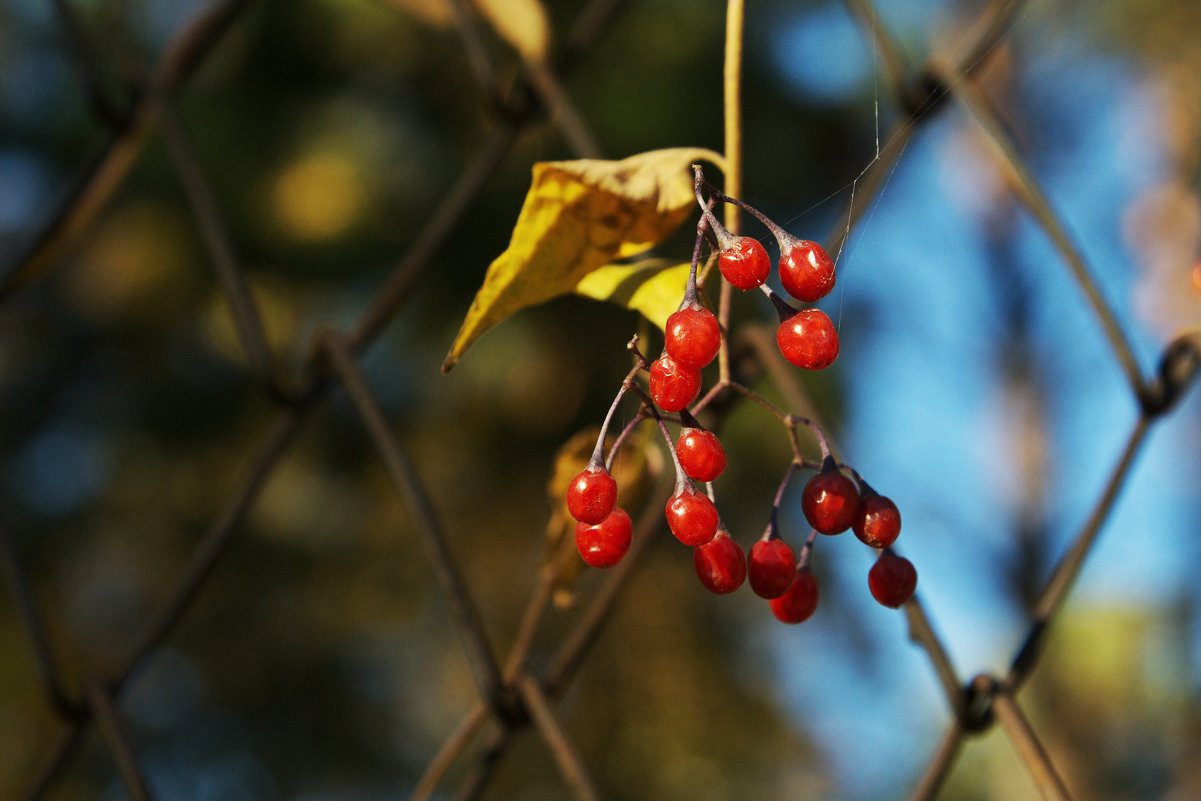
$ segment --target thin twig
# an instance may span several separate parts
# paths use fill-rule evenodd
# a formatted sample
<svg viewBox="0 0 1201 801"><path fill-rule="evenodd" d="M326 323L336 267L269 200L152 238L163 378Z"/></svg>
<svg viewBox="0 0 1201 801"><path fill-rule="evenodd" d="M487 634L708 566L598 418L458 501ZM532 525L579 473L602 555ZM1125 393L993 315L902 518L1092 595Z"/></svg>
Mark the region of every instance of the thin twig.
<svg viewBox="0 0 1201 801"><path fill-rule="evenodd" d="M913 791L909 797L909 801L932 801L939 795L948 775L958 757L964 738L964 730L956 718L951 724L946 734L940 742L937 750L932 756Z"/></svg>
<svg viewBox="0 0 1201 801"><path fill-rule="evenodd" d="M1027 0L992 0L989 8L977 19L984 19L974 36L968 36L963 39L969 43L960 57L951 60L957 65L957 71L969 75L975 73L989 53L993 50L1014 24L1018 15L1025 7Z"/></svg>
<svg viewBox="0 0 1201 801"><path fill-rule="evenodd" d="M113 758L126 791L132 801L149 801L153 798L112 699L99 680L94 677L88 677L85 682L86 694L101 737Z"/></svg>
<svg viewBox="0 0 1201 801"><path fill-rule="evenodd" d="M69 760L73 757L82 740L85 729L82 725L75 724L62 730L54 744L46 749L47 756L43 762L29 789L23 797L24 801L38 801L45 797Z"/></svg>
<svg viewBox="0 0 1201 801"><path fill-rule="evenodd" d="M527 60L526 65L527 79L542 103L548 110L574 152L578 158L599 158L602 151L584 118L567 91L553 71L548 65Z"/></svg>
<svg viewBox="0 0 1201 801"><path fill-rule="evenodd" d="M997 164L1003 171L1014 193L1047 234L1069 268L1071 274L1100 323L1104 334L1136 398L1141 398L1146 390L1132 345L1108 302L1104 297L1089 267L1044 193L1018 153L1011 136L987 96L962 74L945 68L938 72L944 82L976 119Z"/></svg>
<svg viewBox="0 0 1201 801"><path fill-rule="evenodd" d="M546 693L535 677L527 673L518 679L518 689L534 723L559 767L567 784L577 801L597 801L599 796L575 748L568 737Z"/></svg>
<svg viewBox="0 0 1201 801"><path fill-rule="evenodd" d="M410 796L410 801L427 801L432 797L445 774L449 770L492 717L488 706L480 700L475 705L448 737L427 765Z"/></svg>
<svg viewBox="0 0 1201 801"><path fill-rule="evenodd" d="M867 32L875 50L880 56L884 70L895 96L904 99L909 90L908 73L898 46L881 21L878 14L869 0L844 0L845 4Z"/></svg>
<svg viewBox="0 0 1201 801"><path fill-rule="evenodd" d="M482 697L498 712L504 705L504 683L480 614L456 560L451 553L443 527L429 494L408 452L392 431L376 398L344 338L333 331L328 331L318 339L347 392L409 510L415 529L433 564L435 574L452 618L458 627Z"/></svg>
<svg viewBox="0 0 1201 801"><path fill-rule="evenodd" d="M105 71L94 46L86 31L77 11L69 0L54 0L54 7L69 47L72 61L83 85L86 98L95 116L105 124L116 127L121 124L126 112L118 106L108 89Z"/></svg>
<svg viewBox="0 0 1201 801"><path fill-rule="evenodd" d="M745 9L744 0L727 0L723 71L723 116L724 150L723 186L726 193L734 197L742 198L742 120L741 87ZM722 279L719 291L718 314L719 329L724 332L729 331L732 300L732 285ZM723 332L718 357L720 382L727 382L730 378L729 342ZM725 204L723 215L726 229L737 236L741 230L740 209L735 205Z"/></svg>
<svg viewBox="0 0 1201 801"><path fill-rule="evenodd" d="M225 0L215 3L196 15L168 44L148 87L140 95L130 112L97 154L86 161L74 185L36 236L26 252L0 276L0 303L38 279L50 269L61 254L75 242L120 185L140 153L156 115L156 104L189 78L211 52L250 0Z"/></svg>
<svg viewBox="0 0 1201 801"><path fill-rule="evenodd" d="M15 601L20 621L31 647L40 682L47 697L58 714L69 719L78 715L79 709L69 698L55 659L39 612L28 583L26 574L7 527L0 521L0 560Z"/></svg>
<svg viewBox="0 0 1201 801"><path fill-rule="evenodd" d="M1077 534L1070 549L1066 552L1048 580L1034 608L1034 620L1027 638L1019 650L1004 681L1005 688L1015 692L1031 671L1040 652L1049 624L1063 604L1112 509L1121 490L1129 479L1133 462L1146 439L1150 425L1146 416L1140 416L1128 438L1122 453L1093 509Z"/></svg>
<svg viewBox="0 0 1201 801"><path fill-rule="evenodd" d="M948 652L933 628L918 596L914 595L904 606L909 632L909 639L926 651L949 703L957 719L964 719L966 712L962 688L963 684L954 668Z"/></svg>
<svg viewBox="0 0 1201 801"><path fill-rule="evenodd" d="M598 640L617 600L653 540L653 534L663 523L662 508L656 500L649 500L635 523L631 548L618 566L613 568L569 635L558 648L547 671L544 685L550 697L558 697L567 689L592 647ZM453 798L457 801L469 801L478 797L487 786L509 744L512 732L511 725L492 732L475 767ZM664 497L674 479L666 472L648 497L654 499Z"/></svg>
<svg viewBox="0 0 1201 801"><path fill-rule="evenodd" d="M219 212L216 200L184 130L169 103L165 102L160 106L160 125L169 155L182 184L189 204L216 273L229 305L241 343L253 372L270 392L277 397L283 396L273 374L271 353L258 307L245 280Z"/></svg>
<svg viewBox="0 0 1201 801"><path fill-rule="evenodd" d="M238 484L232 497L221 511L196 549L172 596L154 616L136 641L123 668L111 684L117 690L122 688L148 655L159 646L188 610L227 550L233 536L242 524L278 463L299 432L303 418L300 410L288 410L278 418L250 461L250 466Z"/></svg>
<svg viewBox="0 0 1201 801"><path fill-rule="evenodd" d="M1046 801L1070 801L1070 795L1034 731L1012 694L1002 691L995 694L992 699L992 709L1000 725L1012 741L1038 789Z"/></svg>

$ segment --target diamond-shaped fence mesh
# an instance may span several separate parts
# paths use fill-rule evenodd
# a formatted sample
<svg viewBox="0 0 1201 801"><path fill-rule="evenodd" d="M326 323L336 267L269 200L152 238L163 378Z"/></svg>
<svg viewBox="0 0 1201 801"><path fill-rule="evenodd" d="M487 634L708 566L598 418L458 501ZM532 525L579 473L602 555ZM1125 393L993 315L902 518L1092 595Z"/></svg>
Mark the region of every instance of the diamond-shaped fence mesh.
<svg viewBox="0 0 1201 801"><path fill-rule="evenodd" d="M331 686L329 675L314 684L273 674L273 648L301 649L352 607L391 603L379 583L411 583L415 588L406 619L374 646L383 649L395 669L423 676L406 690L397 713L419 717L444 734L440 748L373 737L380 751L403 753L421 772L331 786L394 786L395 796L474 798L515 786L505 760L515 750L526 763L547 764L540 791L527 786L512 797L573 797L581 800L606 796L603 787L625 787L623 795L646 797L638 787L662 787L644 776L690 770L670 740L646 742L629 775L610 775L591 759L614 732L639 722L604 719L605 695L621 696L621 677L586 685L592 705L568 694L604 636L619 642L632 671L694 672L700 667L672 662L653 650L670 640L623 639L622 602L661 538L663 485L649 492L635 517L634 545L626 560L601 578L586 576L578 583L574 605L565 612L554 601L565 591L563 559L545 557L539 570L495 576L505 545L464 539L445 520L465 520L440 504L473 504L472 483L515 481L522 468L498 467L495 475L459 476L438 465L442 449L472 448L480 435L441 424L428 436L413 422L424 410L407 385L444 380L416 374L428 359L387 367L366 353L392 326L424 326L441 337L449 329L409 303L427 284L447 289L434 268L460 257L455 239L477 229L501 248L504 220L495 223L472 215L496 175L515 163L524 170L532 137L550 128L577 156L596 156L599 124L562 81L602 41L602 58L619 58L622 47L651 47L657 40L623 21L639 4L595 0L551 6L556 55L547 64L507 71L493 63L499 51L470 3L397 3L440 24L443 59L458 59L450 91L468 95L470 88L453 82L474 78L473 109L440 109L449 121L481 112L490 115L486 132L470 145L451 180L422 177L419 153L438 149L410 131L409 153L419 163L396 165L388 143L365 141L371 170L400 172L399 181L424 197L419 221L399 221L405 255L386 276L355 274L353 281L371 282L365 305L351 292L312 307L336 322L296 319L278 287L288 273L267 273L249 266L290 252L306 270L319 270L298 248L269 257L238 244L261 217L255 207L275 199L285 226L316 237L358 200L340 196L347 167L335 158L316 156L279 180L273 196L258 186L241 186L238 166L270 157L271 145L231 141L224 119L270 113L268 105L297 102L296 97L261 98L262 106L189 108L189 93L215 71L224 81L258 81L256 71L296 70L294 94L322 78L303 73L309 64L285 48L271 51L277 65L247 55L278 35L298 49L326 32L314 21L346 14L354 24L330 24L329 35L341 38L331 55L353 61L365 31L402 13L388 4L321 3L304 25L288 20L288 7L229 0L204 6L167 36L149 70L130 65L133 42L103 15L153 16L148 9L93 9L62 0L51 11L16 6L5 13L68 54L78 77L74 83L105 139L77 150L89 153L25 250L10 249L0 297L15 321L3 324L5 382L22 387L17 370L60 373L61 395L124 387L121 392L164 397L188 410L166 427L153 421L144 437L170 440L172 426L194 425L199 431L173 445L142 443L147 463L136 478L110 494L88 494L86 487L99 467L55 442L9 460L10 484L42 470L54 483L44 494L109 507L109 530L94 537L57 534L46 520L12 502L0 511L0 540L9 598L6 614L21 646L5 656L4 696L25 698L36 687L36 701L12 702L18 716L5 716L5 778L13 798L86 797L96 792L97 777L116 776L129 798L282 797L249 779L229 794L204 794L146 765L165 760L153 714L139 710L137 734L128 723L147 666L159 659L179 658L177 638L204 645L188 646L221 652L221 673L232 697L283 689L297 710L314 703L315 693L336 708L347 687ZM1021 574L1029 620L1012 643L1013 627L997 631L998 648L1005 649L1008 667L979 675L962 674L934 624L941 610L919 594L902 608L910 639L926 654L946 724L935 747L904 729L895 734L925 764L911 786L897 786L892 797L939 798L948 778L978 737L998 730L1012 746L1030 784L1049 800L1088 797L1085 788L1103 785L1119 769L1137 773L1140 767L1091 763L1058 736L1053 748L1043 724L1056 713L1030 715L1021 690L1042 666L1055 626L1157 423L1172 417L1201 363L1201 337L1182 335L1165 347L1150 374L1073 233L1073 221L1058 215L1035 170L1023 160L1024 146L983 80L1019 56L1006 43L1022 14L1038 15L1019 1L948 5L937 22L954 34L914 68L904 45L867 0L850 0L841 12L856 25L879 76L875 101L893 122L878 134L878 153L834 219L831 253L887 209L889 185L928 125L957 109L999 181L983 190L1004 198L1048 242L1046 270L1061 270L1087 307L1106 362L1095 369L1123 379L1138 415L1128 427L1095 432L1114 443L1116 457L1063 547L1044 552L1042 561L997 567ZM158 350L171 369L147 368L140 376L120 351L144 353L102 298L137 295L139 281L161 280L84 272L72 257L86 240L91 258L103 261L93 230L115 208L141 216L131 224L161 224L149 205L138 206L154 182L138 169L148 164L170 176L222 308L228 308L228 324L215 337L241 367L241 378L213 377L213 369L177 343L167 342ZM365 536L363 543L338 540L289 575L295 594L256 592L256 575L265 586L276 580L277 561L293 559L286 542L237 543L255 515L301 516L297 529L335 531L360 525L364 530L395 531L398 527L412 535ZM736 368L774 383L776 399L791 413L810 413L811 390L781 367L763 333L749 322ZM76 376L72 360L83 346L54 331L61 297L87 296L91 324L110 335L98 376ZM439 65L410 64L411 41L398 41L396 53L380 53L375 70L360 66L348 79L358 87L397 81L395 103L431 102L404 96L403 77L438 73ZM110 538L156 552L153 600L120 589L147 579L123 574ZM784 768L749 794L841 798L838 788L825 787ZM655 35L699 38L711 49L717 39L703 37L722 22L713 10L679 3L661 12L680 14L679 30ZM265 627L254 623L268 599L273 605L323 597L321 612L307 611L294 632L273 630L288 614L276 612ZM388 495L379 473L360 473L355 447L346 443L366 432L401 509L380 512L377 499ZM441 625L411 622L431 615L452 624L465 660L415 642ZM345 483L309 476L289 463L289 453L318 453L328 472L349 471ZM186 332L225 312L168 304L164 313ZM188 713L197 715L194 732L208 723L186 701L199 679L163 690L188 728ZM174 516L202 536L146 531L138 520L152 509L158 518ZM36 408L4 412L12 424L5 445L20 444L22 423L38 419ZM263 711L263 726L298 725L307 733L324 723ZM786 760L793 746L802 774L813 744L790 741L769 759ZM543 414L527 393L488 401L517 404L516 417ZM670 729L672 696L653 698L648 711ZM329 508L367 503L373 509L347 518L322 519ZM220 148L245 148L245 156L220 160L223 173L205 165ZM189 480L170 470L171 458L196 460ZM333 684L358 682L353 664L331 672ZM1196 728L1198 718L1168 714L1162 725ZM325 110L335 117L373 111L360 103ZM610 88L595 73L579 92L601 94ZM100 416L121 414L102 393L94 399ZM251 392L257 405L251 413L227 400ZM221 607L189 629L197 605ZM166 279L192 293L197 274ZM318 186L310 207L286 202ZM443 692L472 701L438 709ZM1173 786L1187 798L1187 777L1149 786ZM723 752L694 770L722 770ZM272 486L287 483L301 489L272 498ZM712 620L677 621L678 627L714 627ZM524 528L535 555L542 532ZM295 753L338 752L333 742ZM517 439L523 427L515 423L497 436ZM39 337L53 340L57 353L35 348ZM59 280L62 269L85 273L72 281ZM856 310L848 308L842 324L854 327ZM526 458L521 445L511 445L512 460ZM66 518L100 527L100 517ZM251 635L222 640L241 625ZM500 526L497 538L514 536L513 526ZM562 398L544 381L541 395ZM443 484L463 484L453 491L430 490ZM286 763L288 733L279 734ZM16 391L6 392L6 403L18 404ZM544 509L540 496L525 505Z"/></svg>

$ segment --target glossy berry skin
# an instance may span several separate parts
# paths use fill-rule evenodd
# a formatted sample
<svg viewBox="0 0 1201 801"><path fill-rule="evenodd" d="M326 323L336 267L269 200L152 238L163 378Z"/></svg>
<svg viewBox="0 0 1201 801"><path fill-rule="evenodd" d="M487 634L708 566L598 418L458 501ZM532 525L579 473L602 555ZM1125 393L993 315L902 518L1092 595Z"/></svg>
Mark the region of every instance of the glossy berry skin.
<svg viewBox="0 0 1201 801"><path fill-rule="evenodd" d="M777 345L784 358L793 365L804 369L817 370L826 368L836 360L839 352L839 337L831 319L820 309L811 308L802 310L780 323L777 332Z"/></svg>
<svg viewBox="0 0 1201 801"><path fill-rule="evenodd" d="M796 570L793 580L782 595L770 601L771 612L779 621L789 624L798 624L810 618L819 604L820 596L820 587L815 575L807 566Z"/></svg>
<svg viewBox="0 0 1201 801"><path fill-rule="evenodd" d="M686 490L670 497L665 507L665 514L669 528L674 536L682 543L689 546L701 546L711 541L715 536L719 522L719 516L715 506L707 496L694 490Z"/></svg>
<svg viewBox="0 0 1201 801"><path fill-rule="evenodd" d="M804 240L793 240L782 244L779 268L780 280L783 287L791 296L805 302L815 302L829 293L835 285L835 265L822 246L815 242Z"/></svg>
<svg viewBox="0 0 1201 801"><path fill-rule="evenodd" d="M613 511L617 495L617 484L609 472L603 468L596 470L586 468L573 479L566 492L566 500L569 512L576 521L586 524L596 524L601 522Z"/></svg>
<svg viewBox="0 0 1201 801"><path fill-rule="evenodd" d="M601 568L610 567L618 563L629 549L632 537L632 521L628 514L617 506L601 523L590 525L577 522L575 536L577 549L582 559L592 567Z"/></svg>
<svg viewBox="0 0 1201 801"><path fill-rule="evenodd" d="M668 355L680 365L698 370L708 365L716 356L720 346L720 330L715 316L708 310L702 307L680 309L668 317L665 326L665 349Z"/></svg>
<svg viewBox="0 0 1201 801"><path fill-rule="evenodd" d="M724 278L733 286L742 290L750 290L758 287L766 281L771 269L770 259L762 244L753 238L738 236L719 252L719 270Z"/></svg>
<svg viewBox="0 0 1201 801"><path fill-rule="evenodd" d="M840 472L823 470L808 481L802 493L802 510L809 524L820 533L830 535L838 534L850 528L855 519L859 504L859 495L855 484L847 477Z"/></svg>
<svg viewBox="0 0 1201 801"><path fill-rule="evenodd" d="M887 550L877 560L870 570L868 576L869 589L874 599L883 606L897 609L912 597L917 585L917 572L910 561Z"/></svg>
<svg viewBox="0 0 1201 801"><path fill-rule="evenodd" d="M753 591L761 597L769 599L776 598L783 594L792 582L796 569L796 556L794 550L780 538L775 537L767 540L760 540L751 548L748 567L748 577Z"/></svg>
<svg viewBox="0 0 1201 801"><path fill-rule="evenodd" d="M701 386L701 374L699 370L681 365L669 355L663 355L651 365L649 383L651 396L655 402L663 411L671 413L685 409L697 396Z"/></svg>
<svg viewBox="0 0 1201 801"><path fill-rule="evenodd" d="M747 574L746 558L742 549L725 530L719 530L711 541L694 549L694 564L697 575L703 586L714 594L726 594L736 591L743 583Z"/></svg>
<svg viewBox="0 0 1201 801"><path fill-rule="evenodd" d="M676 444L677 456L685 473L695 481L708 482L713 481L724 471L727 461L724 449L717 435L710 431L697 428L683 428Z"/></svg>
<svg viewBox="0 0 1201 801"><path fill-rule="evenodd" d="M861 498L851 527L856 535L863 543L875 548L886 548L898 538L901 528L901 519L899 510L891 499L873 492L865 495Z"/></svg>

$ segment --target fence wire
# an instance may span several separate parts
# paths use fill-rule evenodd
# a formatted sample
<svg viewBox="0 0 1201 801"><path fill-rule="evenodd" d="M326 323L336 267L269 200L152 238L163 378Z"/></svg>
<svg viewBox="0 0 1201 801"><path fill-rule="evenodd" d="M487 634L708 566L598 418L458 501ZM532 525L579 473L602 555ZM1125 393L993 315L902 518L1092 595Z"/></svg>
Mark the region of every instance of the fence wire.
<svg viewBox="0 0 1201 801"><path fill-rule="evenodd" d="M58 0L55 8L91 109L110 131L104 147L80 164L79 181L0 285L0 301L8 300L52 270L114 194L145 151L150 131L160 132L253 373L266 398L277 407L275 423L248 451L237 487L218 511L164 604L148 616L133 646L112 672L84 676L80 694L70 691L29 584L25 559L0 520L0 558L46 701L62 725L24 797L43 798L79 752L84 733L95 726L130 799L154 798L122 720L119 702L141 664L171 637L210 578L286 452L321 403L338 387L346 392L408 511L472 669L478 701L430 760L411 801L432 798L453 766L464 769L465 778L451 798L474 799L486 789L517 731L534 730L552 757L572 797L585 801L601 797L556 705L586 660L662 518L654 492L636 522L633 550L593 594L541 673L529 664L554 592L558 560L547 560L508 655L501 659L414 458L388 418L358 360L409 299L426 268L505 158L521 131L548 111L581 157L597 154L594 138L559 80L621 7L619 0L590 0L551 64L520 75L517 92L499 86L475 22L462 3L453 3L466 57L479 84L480 101L494 110L495 125L357 320L344 329L324 328L314 335L310 371L297 383L286 380L273 360L260 309L205 171L173 106L204 62L217 51L252 1L227 0L207 6L169 42L138 95L124 105L105 91L109 66L102 64L68 0ZM875 47L900 115L879 160L865 176L830 243L836 249L874 201L909 139L942 106L958 102L969 112L1014 196L1048 236L1090 307L1141 411L1101 493L1037 597L1028 630L1004 675L959 675L919 596L904 606L911 639L927 653L953 718L909 798L935 799L968 740L997 727L1009 738L1044 799L1070 799L1062 773L1021 706L1017 692L1038 667L1043 646L1155 423L1169 413L1199 371L1201 344L1195 336L1170 343L1153 375L1143 376L1131 346L1084 258L1030 170L993 104L974 79L1023 8L1018 0L989 3L960 56L940 54L912 69L867 0L846 0ZM745 336L751 358L769 372L794 410L808 403L795 375L781 367L763 330Z"/></svg>

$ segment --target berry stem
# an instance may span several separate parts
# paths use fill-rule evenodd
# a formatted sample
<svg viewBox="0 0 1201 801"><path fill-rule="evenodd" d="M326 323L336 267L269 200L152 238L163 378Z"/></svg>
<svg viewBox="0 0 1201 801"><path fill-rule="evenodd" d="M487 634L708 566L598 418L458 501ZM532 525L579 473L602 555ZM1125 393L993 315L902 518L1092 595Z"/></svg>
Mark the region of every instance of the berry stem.
<svg viewBox="0 0 1201 801"><path fill-rule="evenodd" d="M702 217L698 224L698 233L702 232L706 224L717 240L719 249L727 246L731 237L730 232L717 219L712 212L716 198L705 199L702 189L703 186L710 186L703 176L703 167L698 163L694 163L692 167L694 172L694 193L702 212Z"/></svg>
<svg viewBox="0 0 1201 801"><path fill-rule="evenodd" d="M596 444L586 469L594 472L605 468L604 445L608 429L625 393L635 386L634 378L642 368L641 365L636 365L627 374L623 380L607 412L601 427ZM637 353L636 335L627 346Z"/></svg>
<svg viewBox="0 0 1201 801"><path fill-rule="evenodd" d="M608 458L606 462L606 467L611 473L617 456L622 445L632 431L644 420L650 418L644 407L640 406L639 410L632 419L625 424L611 446Z"/></svg>
<svg viewBox="0 0 1201 801"><path fill-rule="evenodd" d="M704 179L702 174L699 186L696 191L708 191L711 200L730 204L748 212L757 218L778 240L782 238L786 240L793 238L785 230L761 211L745 201L727 194Z"/></svg>
<svg viewBox="0 0 1201 801"><path fill-rule="evenodd" d="M693 482L688 478L679 461L672 438L662 418L656 414L655 416L656 422L663 436L672 459L676 474L675 496L696 488Z"/></svg>
<svg viewBox="0 0 1201 801"><path fill-rule="evenodd" d="M697 225L697 231L687 284L683 298L678 309L693 308L698 307L697 288L697 279L702 245L706 233L705 218L703 215Z"/></svg>
<svg viewBox="0 0 1201 801"><path fill-rule="evenodd" d="M772 503L767 531L766 530L763 539L770 539L775 536L778 536L778 514L786 488L793 474L799 467L798 462L794 461L789 463L779 484Z"/></svg>
<svg viewBox="0 0 1201 801"><path fill-rule="evenodd" d="M851 476L858 486L861 497L870 494L878 494L852 466L843 463L839 463L838 468L845 472L849 472Z"/></svg>
<svg viewBox="0 0 1201 801"><path fill-rule="evenodd" d="M809 429L815 436L820 450L823 466L826 461L832 459L832 451L827 437L824 431L818 425L808 418L798 417L790 415L790 421L794 432L797 425L802 425Z"/></svg>
<svg viewBox="0 0 1201 801"><path fill-rule="evenodd" d="M783 322L797 314L799 310L793 307L776 293L768 285L764 284L759 287L767 296L775 308L779 316L780 321Z"/></svg>
<svg viewBox="0 0 1201 801"><path fill-rule="evenodd" d="M797 567L800 569L808 566L818 533L816 529L811 528L809 533L799 555Z"/></svg>

